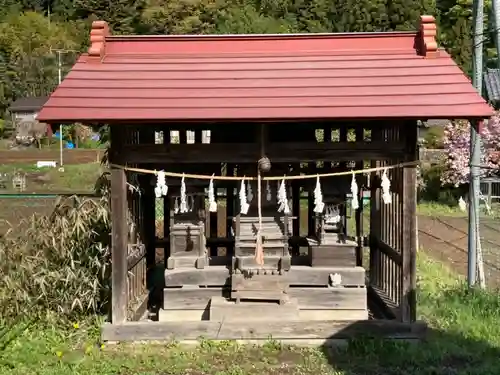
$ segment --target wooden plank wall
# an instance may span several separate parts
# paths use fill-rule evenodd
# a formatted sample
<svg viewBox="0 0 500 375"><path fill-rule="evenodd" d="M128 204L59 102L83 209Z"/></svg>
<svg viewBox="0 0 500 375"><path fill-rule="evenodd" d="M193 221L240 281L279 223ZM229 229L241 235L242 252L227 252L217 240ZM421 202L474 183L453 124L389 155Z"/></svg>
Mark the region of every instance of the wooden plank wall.
<svg viewBox="0 0 500 375"><path fill-rule="evenodd" d="M381 298L395 317L406 322L416 321L416 302L415 298L416 268L415 264L416 248L416 195L415 191L416 173L416 166L392 169L387 171L391 186L392 204L384 204L381 189L372 192L371 199L370 230L370 285ZM373 136L386 142L402 141L407 142L408 155L402 158L379 161L372 161L372 165L381 167L416 160L416 127L410 123L405 126L385 126L373 132ZM383 171L372 173L372 182L375 186L380 186Z"/></svg>
<svg viewBox="0 0 500 375"><path fill-rule="evenodd" d="M112 242L112 321L118 323L139 318L140 313L145 311L148 297L147 278L148 265L152 266L152 252L154 252L154 238L151 229L154 225L154 201L152 197L153 192L151 188L150 178L141 174L119 168L111 168L111 212L113 241ZM119 128L111 127L111 146L110 161L115 164L126 164L123 155L123 146L137 144L141 142L149 142L153 138L145 130L135 126L123 126ZM130 232L135 232L137 236L131 236ZM135 167L139 165L129 165L129 167Z"/></svg>
<svg viewBox="0 0 500 375"><path fill-rule="evenodd" d="M151 255L148 256L146 248L150 248L150 242L146 236L150 233L146 227L146 223L151 222L151 211L150 207L146 208L145 203L151 204L151 199L147 197L152 193L146 177L137 172L127 171L127 183L128 221L129 227L134 224L137 235L136 238L129 236L128 242L127 265L128 303L127 309L128 313L128 319L133 320L138 318L138 310L144 310L144 304L148 297L147 280L148 259ZM136 145L142 142L149 142L152 140L151 133L147 131L144 127L136 126L127 126L123 131L126 138L126 144ZM138 164L133 164L129 167L138 167Z"/></svg>

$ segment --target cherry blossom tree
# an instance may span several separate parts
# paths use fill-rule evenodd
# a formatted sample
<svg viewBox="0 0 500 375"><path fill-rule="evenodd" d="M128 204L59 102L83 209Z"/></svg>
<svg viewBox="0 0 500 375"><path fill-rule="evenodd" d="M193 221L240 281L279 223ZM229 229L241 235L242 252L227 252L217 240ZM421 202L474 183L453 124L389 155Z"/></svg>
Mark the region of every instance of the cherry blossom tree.
<svg viewBox="0 0 500 375"><path fill-rule="evenodd" d="M468 183L470 170L469 164L470 156L470 124L466 121L450 121L445 128L444 135L444 145L447 155L445 162L446 167L444 172L441 177L441 181L443 185L450 184L456 186ZM497 112L493 117L484 123L481 129L482 152L481 169L481 176L500 175L500 112Z"/></svg>

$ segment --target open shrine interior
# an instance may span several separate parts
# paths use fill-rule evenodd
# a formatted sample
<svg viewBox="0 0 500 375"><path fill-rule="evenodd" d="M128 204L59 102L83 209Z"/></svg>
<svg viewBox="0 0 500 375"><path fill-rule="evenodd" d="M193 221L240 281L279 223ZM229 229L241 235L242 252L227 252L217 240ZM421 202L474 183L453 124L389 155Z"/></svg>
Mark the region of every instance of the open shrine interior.
<svg viewBox="0 0 500 375"><path fill-rule="evenodd" d="M197 124L179 126L119 125L111 127L111 148L113 223L121 222L121 243L129 252L142 247L146 260L140 266L152 270L164 266L164 284L148 285L163 291L157 301L149 300L150 306L157 303L155 319L166 322L223 321L245 322L253 319L269 321L356 321L369 319L368 293L373 296L380 316L409 323L415 321L415 197L417 128L414 121L359 122L350 124L317 122ZM259 224L257 180L243 180L258 175L258 160L267 157L271 167L262 173L260 210L264 264L256 264L255 253ZM130 319L136 314L133 309L126 311L115 305L113 319ZM166 192L158 192L158 172L178 173L177 177L165 177ZM390 182L390 202L383 200L381 183L384 173ZM284 181L288 209L280 210L278 202L279 188ZM319 181L324 209L315 211L315 191ZM122 286L134 284L135 272L128 272ZM157 264L156 254L160 245L164 251L164 264ZM209 185L213 186L213 195L217 208L210 210ZM131 253L114 255L114 261L120 262L130 257ZM353 210L352 180L356 183L356 206ZM242 187L248 210L242 210ZM319 177L325 174L347 172L341 176ZM368 174L349 172L376 169ZM203 140L203 134L210 134L209 142ZM248 309L261 312L249 316ZM201 178L183 177L197 175Z"/></svg>

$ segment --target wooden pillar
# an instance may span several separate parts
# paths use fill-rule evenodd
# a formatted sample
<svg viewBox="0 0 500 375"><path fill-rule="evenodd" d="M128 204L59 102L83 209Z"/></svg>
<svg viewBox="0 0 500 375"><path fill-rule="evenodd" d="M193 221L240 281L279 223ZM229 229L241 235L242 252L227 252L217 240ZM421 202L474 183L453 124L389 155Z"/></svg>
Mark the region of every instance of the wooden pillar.
<svg viewBox="0 0 500 375"><path fill-rule="evenodd" d="M164 251L164 261L165 267L167 264L167 260L170 255L170 250L171 246L170 241L170 219L171 201L168 195L167 197L163 197L163 229ZM163 144L165 145L171 143L171 129L167 126L162 127L163 135ZM168 165L166 165L167 170L170 170ZM156 204L156 197L155 199L155 206Z"/></svg>
<svg viewBox="0 0 500 375"><path fill-rule="evenodd" d="M292 192L292 212L295 217L292 224L292 236L296 237L300 236L300 197L300 180L293 180L291 184ZM300 165L296 165L297 172L301 171L300 170Z"/></svg>
<svg viewBox="0 0 500 375"><path fill-rule="evenodd" d="M127 216L127 196L126 175L124 170L120 168L111 167L111 215L112 237L112 289L111 320L113 324L119 324L125 322L127 318L128 297L127 292L127 251L128 239ZM110 151L110 160L111 164L120 164L120 150L123 139L119 130L111 126L110 131L111 146Z"/></svg>
<svg viewBox="0 0 500 375"><path fill-rule="evenodd" d="M415 187L416 183L416 165L411 166L407 166L403 168L403 213L402 226L403 234L401 283L402 287L401 310L401 320L404 322L414 322L416 319L416 250L416 210L417 196ZM416 122L410 122L404 126L406 138L407 154L404 161L410 162L418 159L417 148L417 126Z"/></svg>
<svg viewBox="0 0 500 375"><path fill-rule="evenodd" d="M358 245L356 251L356 264L359 268L363 266L363 251L364 247L363 238L364 234L363 225L363 214L364 204L362 192L362 189L359 189L358 196L359 207L355 211L355 216L356 236ZM364 137L364 131L363 126L358 124L355 128L355 136L356 142L362 142ZM364 186L364 180L365 176L362 174L358 174L356 177L358 186ZM356 160L355 170L360 170L364 168L364 160Z"/></svg>
<svg viewBox="0 0 500 375"><path fill-rule="evenodd" d="M381 202L380 181L377 172L372 172L370 178L370 239L369 244L370 248L369 259L369 272L370 284L377 286L380 280L380 251L378 247L378 241L380 240L381 232L380 224L381 214ZM382 139L382 130L377 123L373 123L371 129L371 136L372 142L381 141ZM371 160L371 168L377 168L382 164L376 160Z"/></svg>
<svg viewBox="0 0 500 375"><path fill-rule="evenodd" d="M314 237L316 229L315 226L314 200L314 187L310 184L308 191L307 205L308 211L308 236L310 237ZM314 165L313 163L309 163L309 166ZM311 167L310 170L312 170Z"/></svg>
<svg viewBox="0 0 500 375"><path fill-rule="evenodd" d="M143 192L142 198L143 202L143 207L144 239L146 246L146 253L147 269L149 270L155 266L156 262L156 206L155 208L156 198L154 191L154 186L151 185L151 175L142 175L140 180Z"/></svg>
<svg viewBox="0 0 500 375"><path fill-rule="evenodd" d="M219 194L218 193L219 191L217 187L214 187L214 191L215 199L218 205L217 207L217 211L215 212L211 212L207 215L208 221L208 228L209 236L212 238L218 238L218 215L220 202L218 198ZM210 251L210 255L213 256L217 256L218 254L218 247L214 245L215 246L211 246Z"/></svg>
<svg viewBox="0 0 500 375"><path fill-rule="evenodd" d="M146 263L148 272L156 265L156 197L154 191L154 186L152 183L152 176L147 174L143 174L139 176L140 186L143 193L140 198L142 201L142 206L143 240L146 246ZM146 126L146 127L139 128L139 144L155 144L155 128ZM144 166L147 169L154 169L154 165L149 164Z"/></svg>
<svg viewBox="0 0 500 375"><path fill-rule="evenodd" d="M232 181L228 181L228 183L226 186L226 237L229 238L231 237L233 218L235 215L235 210L234 203L235 198L234 193L234 184ZM228 162L227 167L227 175L231 177L234 173L234 164L229 164ZM234 256L234 247L228 245L226 256Z"/></svg>

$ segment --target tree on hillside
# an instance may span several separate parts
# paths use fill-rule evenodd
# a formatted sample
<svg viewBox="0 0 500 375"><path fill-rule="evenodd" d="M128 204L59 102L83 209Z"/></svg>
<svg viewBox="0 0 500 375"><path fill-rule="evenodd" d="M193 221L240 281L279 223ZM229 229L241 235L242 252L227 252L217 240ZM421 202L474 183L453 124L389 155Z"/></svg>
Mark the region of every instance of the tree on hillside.
<svg viewBox="0 0 500 375"><path fill-rule="evenodd" d="M31 12L16 14L11 14L0 23L0 53L2 57L4 66L2 94L0 101L0 111L4 110L12 100L20 97L48 95L57 84L57 65L56 56L53 50L58 48L69 49L76 49L80 47L78 31L67 24L63 25L53 22L49 25L47 18L38 13ZM67 68L73 62L68 60Z"/></svg>
<svg viewBox="0 0 500 375"><path fill-rule="evenodd" d="M106 20L115 34L134 34L136 29L140 24L140 17L145 4L145 0L115 0L111 1L107 0L74 0L74 16L79 19L93 19Z"/></svg>
<svg viewBox="0 0 500 375"><path fill-rule="evenodd" d="M140 21L136 32L143 34L207 34L215 32L215 18L217 14L225 9L226 2L218 0L214 1L208 1L196 0L190 1L150 0L145 0L144 9L140 16Z"/></svg>
<svg viewBox="0 0 500 375"><path fill-rule="evenodd" d="M469 179L470 169L469 165L470 161L470 124L466 121L453 121L446 126L444 134L444 145L446 153L448 157L445 162L446 168L441 177L442 183L457 186L467 183ZM484 123L481 130L482 150L482 155L481 166L484 166L481 171L481 176L486 176L500 173L500 113L498 113L488 121Z"/></svg>

